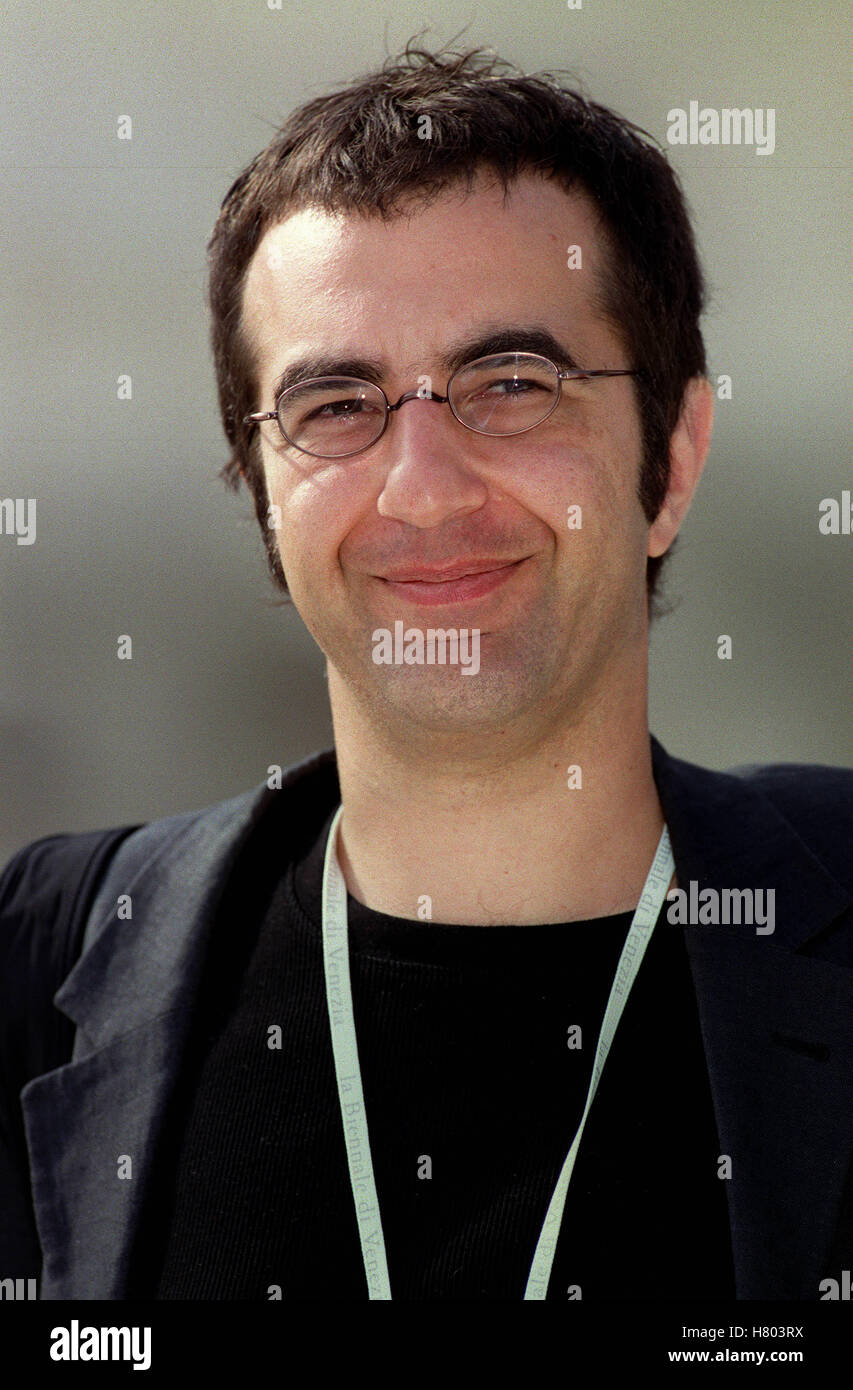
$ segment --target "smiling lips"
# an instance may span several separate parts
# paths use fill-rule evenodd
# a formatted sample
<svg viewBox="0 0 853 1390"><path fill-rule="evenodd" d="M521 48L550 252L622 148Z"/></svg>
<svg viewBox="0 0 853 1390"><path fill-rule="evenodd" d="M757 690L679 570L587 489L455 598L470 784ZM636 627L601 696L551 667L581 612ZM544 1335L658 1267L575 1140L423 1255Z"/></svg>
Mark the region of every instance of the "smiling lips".
<svg viewBox="0 0 853 1390"><path fill-rule="evenodd" d="M505 582L514 571L523 563L523 559L515 561L499 561L492 559L459 561L456 565L439 569L430 569L426 567L410 567L379 577L396 593L412 602L428 606L457 602L482 596L491 592Z"/></svg>

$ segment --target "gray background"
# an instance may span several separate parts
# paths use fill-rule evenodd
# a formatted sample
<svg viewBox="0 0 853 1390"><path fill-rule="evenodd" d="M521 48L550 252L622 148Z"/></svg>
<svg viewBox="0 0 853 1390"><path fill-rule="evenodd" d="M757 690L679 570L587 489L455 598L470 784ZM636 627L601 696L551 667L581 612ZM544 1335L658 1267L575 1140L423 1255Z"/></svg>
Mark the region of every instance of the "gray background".
<svg viewBox="0 0 853 1390"><path fill-rule="evenodd" d="M0 495L38 498L38 536L32 547L0 534L0 771L3 793L0 857L38 835L142 820L209 803L261 782L270 763L285 764L332 741L323 660L294 610L277 604L247 493L227 494L215 475L227 456L217 414L205 302L205 245L226 189L292 106L376 66L427 25L430 43L486 44L529 69L568 68L588 90L665 141L668 108L689 104L776 108L776 152L768 157L737 147L675 147L670 151L692 205L713 299L705 324L711 375L730 373L735 396L719 404L712 453L666 583L679 608L652 629L650 725L672 753L718 768L746 761L852 762L850 576L853 537L818 534L818 503L848 485L850 301L846 251L850 213L846 4L584 0L580 12L559 3L389 3L267 6L266 0L48 4L6 4L0 25L3 90L9 94L0 146L2 319ZM116 660L116 637L132 634L133 661ZM116 377L132 374L133 401L117 401ZM734 661L715 656L719 633L733 636ZM116 139L116 119L132 116L133 140Z"/></svg>

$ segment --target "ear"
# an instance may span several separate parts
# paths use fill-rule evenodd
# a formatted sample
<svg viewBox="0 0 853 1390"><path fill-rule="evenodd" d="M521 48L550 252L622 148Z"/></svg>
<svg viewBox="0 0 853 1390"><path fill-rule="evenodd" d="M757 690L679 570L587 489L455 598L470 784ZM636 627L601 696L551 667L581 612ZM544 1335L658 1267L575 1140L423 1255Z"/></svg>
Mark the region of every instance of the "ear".
<svg viewBox="0 0 853 1390"><path fill-rule="evenodd" d="M679 418L670 440L670 476L668 490L658 515L650 526L647 553L651 558L663 554L673 542L688 511L708 453L714 414L714 397L712 385L703 375L690 379L685 389Z"/></svg>

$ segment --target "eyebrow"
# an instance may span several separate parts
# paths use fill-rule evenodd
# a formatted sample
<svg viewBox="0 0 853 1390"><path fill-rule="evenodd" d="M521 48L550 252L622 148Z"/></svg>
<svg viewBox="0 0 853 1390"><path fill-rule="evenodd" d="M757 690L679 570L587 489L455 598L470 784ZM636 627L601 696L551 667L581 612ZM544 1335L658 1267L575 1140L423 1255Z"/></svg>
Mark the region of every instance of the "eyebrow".
<svg viewBox="0 0 853 1390"><path fill-rule="evenodd" d="M580 365L566 345L560 342L547 327L537 324L517 325L506 323L470 333L451 342L437 360L449 376L464 364L477 358L511 352L528 352L548 357L561 370L578 370ZM379 358L347 356L318 352L304 355L290 363L275 380L273 387L273 402L277 401L283 391L296 384L318 376L355 377L381 385L389 370L386 362Z"/></svg>

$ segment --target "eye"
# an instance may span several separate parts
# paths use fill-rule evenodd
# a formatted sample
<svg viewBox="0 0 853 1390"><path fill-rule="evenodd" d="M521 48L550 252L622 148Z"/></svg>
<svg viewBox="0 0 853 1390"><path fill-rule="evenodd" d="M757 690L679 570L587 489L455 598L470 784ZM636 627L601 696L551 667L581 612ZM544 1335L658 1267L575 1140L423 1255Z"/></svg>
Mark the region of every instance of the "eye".
<svg viewBox="0 0 853 1390"><path fill-rule="evenodd" d="M519 378L514 376L507 378L499 378L479 388L482 394L511 396L527 394L548 389L539 382L528 378Z"/></svg>
<svg viewBox="0 0 853 1390"><path fill-rule="evenodd" d="M308 419L325 418L336 419L361 412L367 403L361 398L351 398L325 402L307 413L304 418Z"/></svg>

